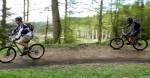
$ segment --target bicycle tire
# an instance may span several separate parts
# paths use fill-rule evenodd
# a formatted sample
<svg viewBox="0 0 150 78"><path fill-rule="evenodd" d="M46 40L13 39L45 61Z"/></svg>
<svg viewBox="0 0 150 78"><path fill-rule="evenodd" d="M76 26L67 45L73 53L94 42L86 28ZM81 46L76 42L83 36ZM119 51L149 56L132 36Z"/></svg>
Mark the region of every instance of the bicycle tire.
<svg viewBox="0 0 150 78"><path fill-rule="evenodd" d="M142 38L138 39L136 44L133 44L133 47L138 51L142 51L148 47L148 41L144 39L140 39ZM144 42L145 46L142 48L138 48L137 45L139 45L139 40L142 40Z"/></svg>
<svg viewBox="0 0 150 78"><path fill-rule="evenodd" d="M2 53L2 52L6 52L7 54L6 54L6 57L8 57L8 55L10 55L10 52L13 52L13 57L10 59L9 60L4 60L4 58L2 58L0 60L2 63L9 63L12 62L15 58L16 57L16 50L13 47L4 47L0 49L0 53ZM2 51L6 49L6 51ZM12 50L12 51L11 50ZM8 53L9 53L9 54Z"/></svg>
<svg viewBox="0 0 150 78"><path fill-rule="evenodd" d="M29 53L28 54L28 55L31 59L36 60L40 59L44 54L45 53L45 49L43 45L39 44L34 44L30 46L31 49ZM35 51L35 47L34 49L35 45L37 47L37 46L41 48L43 50L39 52L42 52L39 56L35 57L37 56L33 56L35 55L31 53L36 52L37 52L37 48Z"/></svg>
<svg viewBox="0 0 150 78"><path fill-rule="evenodd" d="M114 49L119 49L123 47L124 46L124 42L122 38L114 38L112 39L111 39L110 43L110 47L112 47ZM113 44L114 40L118 46L117 42L118 40L121 41L121 45L117 47L116 48Z"/></svg>

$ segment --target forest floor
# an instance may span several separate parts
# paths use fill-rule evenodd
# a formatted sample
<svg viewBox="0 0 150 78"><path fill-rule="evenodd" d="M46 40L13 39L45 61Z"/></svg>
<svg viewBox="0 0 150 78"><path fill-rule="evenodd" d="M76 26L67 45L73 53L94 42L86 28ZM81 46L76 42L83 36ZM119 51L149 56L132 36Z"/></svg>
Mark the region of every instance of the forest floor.
<svg viewBox="0 0 150 78"><path fill-rule="evenodd" d="M149 47L143 51L137 51L131 46L127 46L127 45L122 48L123 49L118 50L114 50L110 47L105 45L106 46L99 46L95 44L91 44L93 45L81 45L77 47L72 47L54 48L47 48L45 54L41 59L37 60L33 60L28 57L29 56L24 56L22 57L18 54L16 58L12 63L8 63L0 64L0 70L15 69L22 68L39 67L51 66L58 65L70 65L87 64L92 64L90 65L99 64L113 64L118 63L116 64L127 63L148 63L149 65L150 61L150 47Z"/></svg>

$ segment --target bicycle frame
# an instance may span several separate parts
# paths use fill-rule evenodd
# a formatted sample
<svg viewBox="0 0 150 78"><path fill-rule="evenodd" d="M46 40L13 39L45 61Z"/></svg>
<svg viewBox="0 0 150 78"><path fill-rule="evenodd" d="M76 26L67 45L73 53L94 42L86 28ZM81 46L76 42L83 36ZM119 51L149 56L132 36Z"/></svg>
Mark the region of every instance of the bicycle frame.
<svg viewBox="0 0 150 78"><path fill-rule="evenodd" d="M125 34L124 29L122 29L121 37L120 38L127 40L129 42L128 36L126 35Z"/></svg>
<svg viewBox="0 0 150 78"><path fill-rule="evenodd" d="M121 38L127 40L129 43L130 41L129 40L129 36L126 35L124 31L124 29L122 29L122 31ZM140 37L136 36L135 39L136 40Z"/></svg>
<svg viewBox="0 0 150 78"><path fill-rule="evenodd" d="M22 53L24 52L20 49L15 41L12 41L9 47L11 47L15 46L20 53Z"/></svg>

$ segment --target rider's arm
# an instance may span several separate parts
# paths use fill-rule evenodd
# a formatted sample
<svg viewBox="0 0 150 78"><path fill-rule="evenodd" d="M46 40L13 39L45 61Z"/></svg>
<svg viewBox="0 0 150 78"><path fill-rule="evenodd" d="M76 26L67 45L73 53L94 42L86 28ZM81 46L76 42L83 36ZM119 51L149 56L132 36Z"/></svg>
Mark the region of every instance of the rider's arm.
<svg viewBox="0 0 150 78"><path fill-rule="evenodd" d="M12 31L11 35L15 35L18 31L18 26Z"/></svg>
<svg viewBox="0 0 150 78"><path fill-rule="evenodd" d="M127 27L130 27L131 25L132 24L128 24Z"/></svg>
<svg viewBox="0 0 150 78"><path fill-rule="evenodd" d="M23 27L21 27L18 32L16 36L14 37L17 39L19 39L21 37L22 33L21 32L23 31Z"/></svg>

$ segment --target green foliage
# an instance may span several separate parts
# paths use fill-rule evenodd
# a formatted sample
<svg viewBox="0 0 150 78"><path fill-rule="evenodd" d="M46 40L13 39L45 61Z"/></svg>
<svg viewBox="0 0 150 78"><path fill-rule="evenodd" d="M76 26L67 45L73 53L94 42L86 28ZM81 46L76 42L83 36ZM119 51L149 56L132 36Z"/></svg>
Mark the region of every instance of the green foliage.
<svg viewBox="0 0 150 78"><path fill-rule="evenodd" d="M141 23L141 31L140 36L144 38L149 39L150 37L150 26L150 21L149 23L150 17L150 2L147 2L143 5L145 6L138 5L141 4L137 2L138 0L133 4L128 5L124 5L117 0L116 1L112 1L113 3L111 4L112 6L113 19L116 17L115 14L118 10L119 12L118 21L115 21L115 24L116 23L113 27L112 21L114 21L114 20L111 20L111 10L105 11L107 10L103 10L103 24L102 28L103 40L101 41L107 41L112 37L114 37L114 34L118 34L116 35L119 36L121 32L120 28L126 26L127 24L127 19L128 17L132 17L136 19L137 21ZM68 6L69 6L68 10L67 21L65 19L61 19L62 29L61 43L71 44L80 42L81 43L87 43L93 41L97 42L97 31L98 22L98 17L97 15L93 16L81 17L71 17L72 13L74 13L74 11L69 9L72 8L78 4L78 1L74 0L68 0ZM46 22L34 22L32 23L35 27L35 31L33 32L40 34L45 35L46 25L47 25ZM48 35L52 35L53 30L54 30L52 25L49 25L48 28ZM37 41L44 40L40 42L45 43L44 39L44 36L37 36L39 37L34 40L35 41L39 42ZM52 43L52 37L50 36L47 41L48 44ZM0 31L1 34L4 33L5 29L1 28ZM2 35L0 39L1 42L3 40L5 35L4 36ZM6 30L7 32L11 30L10 29L8 29L12 27L7 27ZM115 13L115 8L119 8L118 9ZM9 11L7 15L10 15ZM67 24L65 25L65 20ZM97 11L99 10L94 9ZM94 1L96 0L91 0ZM129 30L128 28L127 31ZM142 3L142 0L141 1ZM115 32L117 33L114 33Z"/></svg>
<svg viewBox="0 0 150 78"><path fill-rule="evenodd" d="M5 28L1 26L0 27L0 45L1 47L5 45L7 40L6 40L8 37L8 32L9 34L11 27L10 29L8 25L6 25Z"/></svg>

